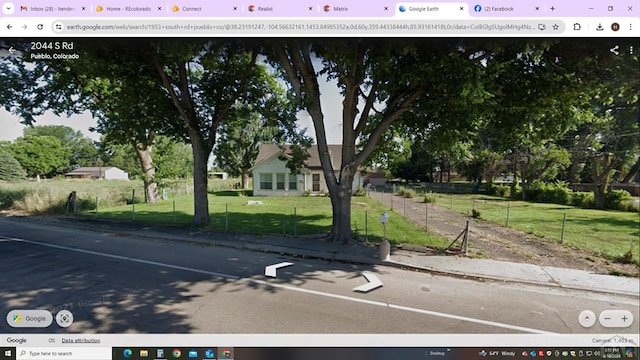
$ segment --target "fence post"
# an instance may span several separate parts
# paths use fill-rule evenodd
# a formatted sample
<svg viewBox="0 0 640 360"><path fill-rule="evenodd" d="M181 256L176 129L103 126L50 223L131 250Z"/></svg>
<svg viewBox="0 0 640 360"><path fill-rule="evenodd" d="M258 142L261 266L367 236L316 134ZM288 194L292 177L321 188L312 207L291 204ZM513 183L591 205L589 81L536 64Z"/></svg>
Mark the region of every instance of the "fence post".
<svg viewBox="0 0 640 360"><path fill-rule="evenodd" d="M135 189L132 189L132 219L135 220Z"/></svg>
<svg viewBox="0 0 640 360"><path fill-rule="evenodd" d="M428 231L428 203L425 203L425 231L429 232Z"/></svg>
<svg viewBox="0 0 640 360"><path fill-rule="evenodd" d="M560 243L563 244L565 234L566 216L566 212L563 214L562 229Z"/></svg>
<svg viewBox="0 0 640 360"><path fill-rule="evenodd" d="M298 208L294 207L294 225L293 223L294 230L294 237L298 238L297 237L297 209Z"/></svg>
<svg viewBox="0 0 640 360"><path fill-rule="evenodd" d="M404 201L404 216L406 219L407 213L406 200L408 199L404 198L403 203Z"/></svg>
<svg viewBox="0 0 640 360"><path fill-rule="evenodd" d="M228 231L228 204L225 204L225 231Z"/></svg>
<svg viewBox="0 0 640 360"><path fill-rule="evenodd" d="M450 198L450 209L453 210L453 195L451 195Z"/></svg>
<svg viewBox="0 0 640 360"><path fill-rule="evenodd" d="M175 200L173 200L173 218L172 220L174 224L176 220L176 215Z"/></svg>
<svg viewBox="0 0 640 360"><path fill-rule="evenodd" d="M393 203L394 195L395 191L391 193L391 202L390 206L392 212L393 210Z"/></svg>
<svg viewBox="0 0 640 360"><path fill-rule="evenodd" d="M464 248L464 253L467 254L468 250L468 243L469 225L469 219L468 221L467 219L466 224L465 232L463 240L464 245L463 250Z"/></svg>
<svg viewBox="0 0 640 360"><path fill-rule="evenodd" d="M474 210L476 210L476 199L473 199L473 201L472 210L476 211Z"/></svg>
<svg viewBox="0 0 640 360"><path fill-rule="evenodd" d="M99 199L96 195L96 202L95 215L96 219L98 215Z"/></svg>
<svg viewBox="0 0 640 360"><path fill-rule="evenodd" d="M509 223L510 209L510 204L508 201L507 206L507 210L506 223L506 227L509 227Z"/></svg>
<svg viewBox="0 0 640 360"><path fill-rule="evenodd" d="M368 241L368 212L369 211L365 210L365 241Z"/></svg>

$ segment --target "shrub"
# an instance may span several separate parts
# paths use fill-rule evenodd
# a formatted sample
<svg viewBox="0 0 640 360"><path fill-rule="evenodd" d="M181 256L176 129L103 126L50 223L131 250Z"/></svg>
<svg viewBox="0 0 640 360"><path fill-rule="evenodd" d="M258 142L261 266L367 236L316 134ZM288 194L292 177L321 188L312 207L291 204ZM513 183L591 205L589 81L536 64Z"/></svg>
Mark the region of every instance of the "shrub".
<svg viewBox="0 0 640 360"><path fill-rule="evenodd" d="M509 198L511 195L511 187L507 185L493 185L489 190L489 194L492 195Z"/></svg>
<svg viewBox="0 0 640 360"><path fill-rule="evenodd" d="M533 181L527 191L527 200L548 203L552 203L564 205L568 205L572 202L571 190L567 188L567 183L562 182L552 183L547 183L540 181Z"/></svg>
<svg viewBox="0 0 640 360"><path fill-rule="evenodd" d="M16 160L13 156L6 152L0 151L0 180L8 181L12 181L21 180L26 178L26 174L20 163Z"/></svg>
<svg viewBox="0 0 640 360"><path fill-rule="evenodd" d="M362 187L358 187L356 191L353 194L353 196L359 197L366 196L366 190Z"/></svg>
<svg viewBox="0 0 640 360"><path fill-rule="evenodd" d="M605 208L609 209L620 210L626 210L627 206L627 202L632 199L631 194L625 190L620 189L616 190L613 190L605 194Z"/></svg>
<svg viewBox="0 0 640 360"><path fill-rule="evenodd" d="M571 205L584 208L593 208L594 206L594 196L592 192L573 192L571 195Z"/></svg>
<svg viewBox="0 0 640 360"><path fill-rule="evenodd" d="M429 193L425 195L423 201L425 203L435 203L436 201L436 197L433 193Z"/></svg>
<svg viewBox="0 0 640 360"><path fill-rule="evenodd" d="M398 193L399 196L402 196L406 198L412 198L416 196L416 192L412 189L402 188Z"/></svg>

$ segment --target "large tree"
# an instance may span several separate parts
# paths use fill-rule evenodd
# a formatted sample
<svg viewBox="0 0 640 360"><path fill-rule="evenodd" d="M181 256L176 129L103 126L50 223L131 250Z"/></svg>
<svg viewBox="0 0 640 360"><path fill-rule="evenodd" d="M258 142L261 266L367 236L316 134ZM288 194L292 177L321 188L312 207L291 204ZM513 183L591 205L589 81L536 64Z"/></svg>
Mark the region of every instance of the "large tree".
<svg viewBox="0 0 640 360"><path fill-rule="evenodd" d="M34 176L38 181L42 175L55 175L61 173L69 165L70 151L63 146L58 139L50 136L24 136L17 139L9 149L14 158L18 161L27 172L28 176Z"/></svg>
<svg viewBox="0 0 640 360"><path fill-rule="evenodd" d="M332 227L328 240L346 242L351 239L351 193L354 176L359 167L367 160L390 125L401 118L415 126L432 127L473 123L472 118L464 113L466 100L474 95L477 102L482 102L485 95L477 78L479 61L475 50L466 49L455 40L401 40L392 42L366 39L299 40L275 41L272 57L285 74L298 99L312 118L318 145L319 155L331 200L333 213ZM343 97L342 108L342 150L339 174L334 173L327 144L324 113L321 105L320 82L321 76L336 82ZM444 109L433 111L436 107L445 105L460 105L448 115ZM451 126L463 132L465 128Z"/></svg>
<svg viewBox="0 0 640 360"><path fill-rule="evenodd" d="M253 49L247 41L219 40L221 41L167 42L155 44L152 61L163 83L165 90L180 117L186 138L192 147L194 162L194 226L204 226L209 225L207 186L208 180L207 162L216 142L216 137L222 124L238 118L249 110L269 119L274 119L282 123L290 130L295 127L292 116L296 112L286 111L278 116L270 116L274 111L280 109L277 105L283 100L274 76L266 65L258 63L258 48Z"/></svg>
<svg viewBox="0 0 640 360"><path fill-rule="evenodd" d="M51 136L56 138L60 141L62 146L66 148L71 152L71 156L69 166L73 168L84 166L90 166L94 165L98 156L98 151L92 140L84 136L79 130L75 130L67 126L61 125L37 125L39 126L28 127L24 129L24 136Z"/></svg>
<svg viewBox="0 0 640 360"><path fill-rule="evenodd" d="M240 116L221 125L220 132L220 137L214 151L216 165L234 177L240 176L242 180L241 185L243 189L249 189L249 170L254 164L258 154L261 144L270 143L275 139L279 129L277 126L268 126L265 120L261 118L259 114L255 113L250 113L245 116Z"/></svg>
<svg viewBox="0 0 640 360"><path fill-rule="evenodd" d="M145 197L150 203L158 200L155 172L151 156L151 148L155 135L175 123L166 120L173 115L177 118L175 112L167 111L167 104L171 105L162 90L162 85L149 60L145 63L135 56L139 51L137 42L128 44L105 42L98 44L79 40L75 48L80 58L71 60L44 60L32 62L29 57L30 50L23 42L16 42L15 47L22 50L22 55L0 62L2 80L18 91L0 91L0 98L4 103L7 110L22 117L24 124L32 125L40 115L50 110L57 114L71 114L89 111L98 119L97 131L104 133L110 142L128 143L134 147L144 175ZM90 159L78 159L77 165L96 164Z"/></svg>

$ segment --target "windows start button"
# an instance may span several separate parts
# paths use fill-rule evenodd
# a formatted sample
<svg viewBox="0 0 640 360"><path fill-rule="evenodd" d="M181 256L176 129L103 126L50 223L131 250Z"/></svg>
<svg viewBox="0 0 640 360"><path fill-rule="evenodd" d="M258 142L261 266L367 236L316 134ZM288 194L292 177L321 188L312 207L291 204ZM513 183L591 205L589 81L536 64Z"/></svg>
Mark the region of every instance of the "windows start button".
<svg viewBox="0 0 640 360"><path fill-rule="evenodd" d="M48 327L52 324L53 320L53 316L49 311L45 310L11 310L7 315L6 319L9 326L16 328L44 328Z"/></svg>

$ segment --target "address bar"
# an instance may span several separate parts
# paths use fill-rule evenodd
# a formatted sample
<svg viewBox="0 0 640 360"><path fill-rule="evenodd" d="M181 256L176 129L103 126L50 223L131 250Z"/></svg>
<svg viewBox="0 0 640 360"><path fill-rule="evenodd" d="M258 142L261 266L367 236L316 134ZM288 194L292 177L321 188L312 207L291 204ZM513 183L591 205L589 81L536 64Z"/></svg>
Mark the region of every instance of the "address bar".
<svg viewBox="0 0 640 360"><path fill-rule="evenodd" d="M130 19L114 20L69 20L57 20L53 24L53 31L60 34L69 35L118 35L141 36L165 35L250 36L325 36L329 35L340 36L431 35L473 35L504 34L549 36L563 33L566 27L563 21L554 19L532 20L408 20L396 21L387 19L373 20L349 19L328 20L246 19L239 21L231 21L227 19L184 19L172 20L168 19L134 20Z"/></svg>

